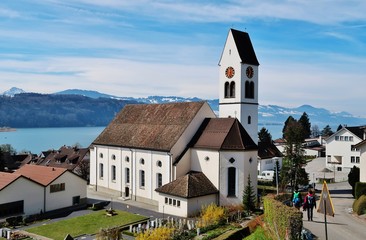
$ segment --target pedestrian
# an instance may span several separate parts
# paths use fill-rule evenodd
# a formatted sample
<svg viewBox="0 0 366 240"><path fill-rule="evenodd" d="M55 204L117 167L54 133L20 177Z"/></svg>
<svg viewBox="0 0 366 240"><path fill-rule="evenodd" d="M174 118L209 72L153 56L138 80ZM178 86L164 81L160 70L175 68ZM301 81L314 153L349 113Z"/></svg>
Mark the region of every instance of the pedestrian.
<svg viewBox="0 0 366 240"><path fill-rule="evenodd" d="M304 200L303 209L304 211L307 210L308 221L313 221L313 212L314 206L316 209L316 202L315 195L312 189L309 189L308 193L305 198Z"/></svg>
<svg viewBox="0 0 366 240"><path fill-rule="evenodd" d="M293 194L293 198L292 199L293 205L295 208L300 209L301 205L302 205L302 201L301 194L299 191L297 186L296 185L295 190Z"/></svg>

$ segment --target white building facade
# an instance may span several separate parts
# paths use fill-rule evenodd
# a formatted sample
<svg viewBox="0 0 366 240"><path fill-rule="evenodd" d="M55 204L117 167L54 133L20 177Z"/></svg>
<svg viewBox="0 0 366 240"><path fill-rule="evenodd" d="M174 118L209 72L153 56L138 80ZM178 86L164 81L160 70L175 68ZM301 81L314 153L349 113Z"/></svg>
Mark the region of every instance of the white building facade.
<svg viewBox="0 0 366 240"><path fill-rule="evenodd" d="M326 139L326 167L334 171L349 172L352 167L355 166L359 167L361 162L360 155L360 150L354 146L359 143L365 139L364 132L364 127L360 126L361 127L344 127Z"/></svg>

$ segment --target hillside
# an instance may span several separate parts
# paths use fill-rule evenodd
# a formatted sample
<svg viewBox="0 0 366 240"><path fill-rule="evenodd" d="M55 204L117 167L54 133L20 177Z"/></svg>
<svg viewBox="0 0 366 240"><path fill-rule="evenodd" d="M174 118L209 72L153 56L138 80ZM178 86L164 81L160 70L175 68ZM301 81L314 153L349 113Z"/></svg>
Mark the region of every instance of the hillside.
<svg viewBox="0 0 366 240"><path fill-rule="evenodd" d="M135 101L121 100L105 98L101 98L95 99L78 95L59 95L47 94L26 93L16 94L12 97L0 95L0 126L4 126L16 128L58 127L71 127L94 126L106 126L123 107L126 103L136 103Z"/></svg>
<svg viewBox="0 0 366 240"><path fill-rule="evenodd" d="M0 96L0 127L3 126L19 128L46 127L70 127L93 126L106 126L123 107L127 103L163 103L176 102L201 101L204 99L196 98L186 98L174 96L151 96L144 98L119 97L93 91L73 89L51 94L25 93L23 90L14 88L13 91L9 91ZM309 105L305 105L295 108L289 108L273 105L259 105L259 126L282 126L285 121L290 115L297 119L305 112L308 114L311 124L316 125L321 129L328 124L335 130L339 124L351 126L362 125L366 125L366 118L355 117L346 112L333 113L323 108L316 108ZM219 108L218 99L212 99L207 101L215 113L218 114Z"/></svg>

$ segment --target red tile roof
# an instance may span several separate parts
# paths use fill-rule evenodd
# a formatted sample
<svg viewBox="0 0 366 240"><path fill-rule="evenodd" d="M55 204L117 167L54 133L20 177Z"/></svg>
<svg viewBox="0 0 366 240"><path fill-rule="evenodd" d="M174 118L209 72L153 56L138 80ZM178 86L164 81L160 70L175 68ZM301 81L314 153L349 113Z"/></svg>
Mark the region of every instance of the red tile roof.
<svg viewBox="0 0 366 240"><path fill-rule="evenodd" d="M20 174L8 173L4 172L0 172L0 191L16 180L22 176Z"/></svg>
<svg viewBox="0 0 366 240"><path fill-rule="evenodd" d="M48 167L35 165L31 165L27 164L22 167L16 171L16 173L24 176L44 186L47 186L59 177L65 172L68 170L64 168Z"/></svg>

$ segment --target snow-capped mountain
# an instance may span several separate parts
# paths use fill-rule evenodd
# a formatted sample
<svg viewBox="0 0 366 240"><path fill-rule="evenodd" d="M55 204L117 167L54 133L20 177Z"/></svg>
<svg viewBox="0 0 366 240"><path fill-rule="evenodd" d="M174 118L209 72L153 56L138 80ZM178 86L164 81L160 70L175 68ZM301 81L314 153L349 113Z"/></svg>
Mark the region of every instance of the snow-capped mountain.
<svg viewBox="0 0 366 240"><path fill-rule="evenodd" d="M16 87L12 87L12 88L4 92L3 95L12 97L16 94L25 93L25 91L21 89Z"/></svg>

